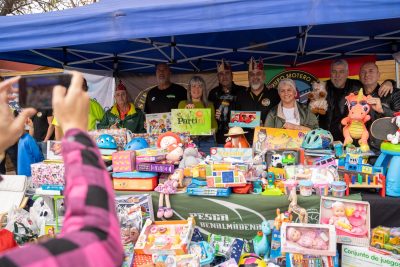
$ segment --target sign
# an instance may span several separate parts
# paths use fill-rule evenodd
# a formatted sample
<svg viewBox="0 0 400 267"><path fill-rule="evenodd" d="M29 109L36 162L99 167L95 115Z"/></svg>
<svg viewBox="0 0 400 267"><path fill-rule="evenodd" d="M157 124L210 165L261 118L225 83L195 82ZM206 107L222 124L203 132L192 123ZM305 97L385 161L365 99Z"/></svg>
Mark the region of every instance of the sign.
<svg viewBox="0 0 400 267"><path fill-rule="evenodd" d="M172 131L182 133L182 132L189 133L192 135L211 135L211 111L210 107L205 109L171 109L171 115Z"/></svg>
<svg viewBox="0 0 400 267"><path fill-rule="evenodd" d="M287 78L291 79L295 81L297 90L299 94L299 101L302 103L306 103L308 100L308 93L312 90L311 85L312 82L316 82L318 80L315 76L310 73L304 71L298 70L286 70L288 71L283 71L276 75L269 81L268 86L268 87L277 88L280 81Z"/></svg>
<svg viewBox="0 0 400 267"><path fill-rule="evenodd" d="M229 125L229 127L233 127L236 126L244 128L254 128L258 126L260 126L261 114L259 111L231 111L231 117Z"/></svg>
<svg viewBox="0 0 400 267"><path fill-rule="evenodd" d="M343 245L342 248L342 266L353 267L365 266L374 267L400 267L400 261L398 257L396 260L395 256L391 256L378 253L369 249L365 247L359 247L355 246Z"/></svg>
<svg viewBox="0 0 400 267"><path fill-rule="evenodd" d="M308 131L302 130L293 130L277 128L260 127L256 127L254 134L253 145L253 151L255 155L266 152L266 149L270 150L283 149L296 149L301 147L303 140L305 136Z"/></svg>
<svg viewBox="0 0 400 267"><path fill-rule="evenodd" d="M171 114L172 113L168 112L166 113L162 113L146 114L146 127L147 133L152 134L157 134L164 133L168 131L171 131Z"/></svg>

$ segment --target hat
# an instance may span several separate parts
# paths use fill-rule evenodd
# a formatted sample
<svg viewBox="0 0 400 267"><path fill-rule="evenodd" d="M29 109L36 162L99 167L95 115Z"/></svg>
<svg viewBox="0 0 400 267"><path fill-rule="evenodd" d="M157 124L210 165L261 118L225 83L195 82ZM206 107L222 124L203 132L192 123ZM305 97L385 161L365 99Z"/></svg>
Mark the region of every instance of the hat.
<svg viewBox="0 0 400 267"><path fill-rule="evenodd" d="M227 70L231 71L231 65L228 63L224 61L224 58L223 60L222 58L221 63L217 63L217 71L218 73Z"/></svg>
<svg viewBox="0 0 400 267"><path fill-rule="evenodd" d="M244 132L242 128L240 127L234 127L230 128L228 133L224 135L227 136L232 136L245 134L248 132Z"/></svg>
<svg viewBox="0 0 400 267"><path fill-rule="evenodd" d="M248 71L260 70L263 71L264 69L263 59L260 57L258 62L252 57L251 57L249 65L249 67Z"/></svg>
<svg viewBox="0 0 400 267"><path fill-rule="evenodd" d="M121 79L120 81L117 87L116 86L116 91L121 91L119 90L123 91L126 91L127 90L125 86L122 82Z"/></svg>

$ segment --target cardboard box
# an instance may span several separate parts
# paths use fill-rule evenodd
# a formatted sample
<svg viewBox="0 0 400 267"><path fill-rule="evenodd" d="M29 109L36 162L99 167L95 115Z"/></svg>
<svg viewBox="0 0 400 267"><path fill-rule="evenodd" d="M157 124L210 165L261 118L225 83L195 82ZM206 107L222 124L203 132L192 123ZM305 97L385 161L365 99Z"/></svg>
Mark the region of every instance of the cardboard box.
<svg viewBox="0 0 400 267"><path fill-rule="evenodd" d="M333 225L312 224L290 223L283 223L281 229L281 251L284 252L295 253L319 256L336 256L336 238L335 229Z"/></svg>
<svg viewBox="0 0 400 267"><path fill-rule="evenodd" d="M342 267L358 267L362 266L369 267L400 267L400 259L395 259L397 258L391 256L382 254L371 250L365 247L359 247L346 245L342 245Z"/></svg>
<svg viewBox="0 0 400 267"><path fill-rule="evenodd" d="M113 172L130 172L135 170L135 151L120 151L112 154L112 158Z"/></svg>
<svg viewBox="0 0 400 267"><path fill-rule="evenodd" d="M153 163L143 162L142 162L137 164L137 168L135 168L139 171L151 172L164 173L174 173L175 168L174 164Z"/></svg>
<svg viewBox="0 0 400 267"><path fill-rule="evenodd" d="M133 190L144 191L151 191L155 189L158 184L158 177L157 173L151 172L123 172L119 173L113 173L112 178L113 176L113 182L114 190L125 190L129 191Z"/></svg>
<svg viewBox="0 0 400 267"><path fill-rule="evenodd" d="M35 185L50 184L56 184L61 185L65 184L64 175L65 170L64 168L64 164L62 163L47 163L41 162L39 163L31 164L32 183Z"/></svg>
<svg viewBox="0 0 400 267"><path fill-rule="evenodd" d="M335 226L337 237L337 242L339 243L351 245L368 247L370 238L370 203L363 201L356 201L339 198L325 197L321 197L320 206L320 224L331 224ZM338 203L342 203L344 206L344 213L340 216L333 216Z"/></svg>

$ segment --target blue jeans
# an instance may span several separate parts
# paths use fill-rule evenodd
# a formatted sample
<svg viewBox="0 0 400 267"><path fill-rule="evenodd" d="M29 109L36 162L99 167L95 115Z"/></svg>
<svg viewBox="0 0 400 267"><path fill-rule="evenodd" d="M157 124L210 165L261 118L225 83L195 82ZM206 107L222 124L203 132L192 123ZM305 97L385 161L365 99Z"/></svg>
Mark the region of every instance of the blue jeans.
<svg viewBox="0 0 400 267"><path fill-rule="evenodd" d="M196 145L199 150L199 151L203 152L208 155L210 155L210 149L217 146L214 136L193 136L192 139L193 141Z"/></svg>

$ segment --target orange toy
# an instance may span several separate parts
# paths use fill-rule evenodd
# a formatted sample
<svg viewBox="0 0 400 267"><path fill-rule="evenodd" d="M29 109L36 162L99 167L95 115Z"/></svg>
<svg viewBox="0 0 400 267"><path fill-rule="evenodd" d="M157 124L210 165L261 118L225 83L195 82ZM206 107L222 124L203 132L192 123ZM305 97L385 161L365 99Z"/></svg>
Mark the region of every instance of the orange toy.
<svg viewBox="0 0 400 267"><path fill-rule="evenodd" d="M243 135L247 133L246 131L245 133L241 127L232 127L231 129L230 127L228 134L226 134L224 135L229 137L226 140L226 144L223 146L226 148L249 148L250 146L245 136Z"/></svg>

